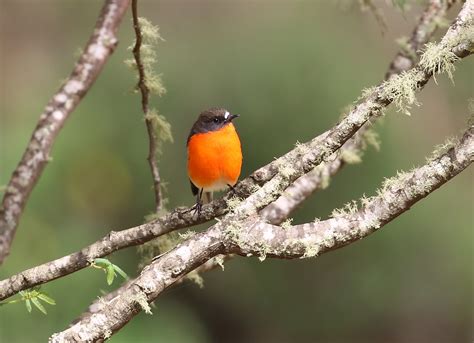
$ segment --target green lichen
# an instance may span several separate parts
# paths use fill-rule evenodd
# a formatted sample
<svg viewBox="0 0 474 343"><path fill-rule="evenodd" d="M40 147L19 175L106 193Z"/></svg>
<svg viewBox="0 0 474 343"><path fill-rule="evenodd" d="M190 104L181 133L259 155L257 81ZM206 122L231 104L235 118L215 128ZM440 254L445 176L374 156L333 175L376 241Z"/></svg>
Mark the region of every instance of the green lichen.
<svg viewBox="0 0 474 343"><path fill-rule="evenodd" d="M271 250L271 248L268 244L260 242L259 241L257 245L256 243L256 248L259 261L262 262L266 260L267 254L269 254Z"/></svg>
<svg viewBox="0 0 474 343"><path fill-rule="evenodd" d="M376 92L378 88L377 86L373 86L371 87L367 87L363 89L362 88L361 95L353 102L356 103L357 103L363 100L366 100ZM353 105L348 105L349 107L348 111L347 109L342 113L347 113L353 110Z"/></svg>
<svg viewBox="0 0 474 343"><path fill-rule="evenodd" d="M154 25L147 19L143 17L139 17L138 20L142 33L143 37L148 40L154 42L160 41L164 41L159 32L159 27Z"/></svg>
<svg viewBox="0 0 474 343"><path fill-rule="evenodd" d="M362 136L364 147L363 145L364 149L367 146L371 146L377 151L381 150L380 149L380 141L378 133L376 132L371 128L370 128L363 132Z"/></svg>
<svg viewBox="0 0 474 343"><path fill-rule="evenodd" d="M426 158L427 162L432 162L440 156L446 153L446 152L457 144L459 140L457 137L448 137L445 142L436 146L435 147L432 153Z"/></svg>
<svg viewBox="0 0 474 343"><path fill-rule="evenodd" d="M380 143L378 134L371 128L368 129L359 134L359 132L353 139L359 140L361 142L357 145L348 145L344 146L340 151L340 157L345 163L352 164L361 163L364 152L368 146L374 147L376 151L380 150Z"/></svg>
<svg viewBox="0 0 474 343"><path fill-rule="evenodd" d="M311 152L311 148L306 144L302 143L298 141L295 144L296 153L299 155L305 155Z"/></svg>
<svg viewBox="0 0 474 343"><path fill-rule="evenodd" d="M178 233L178 235L180 239L180 241L183 241L188 239L196 235L196 232L192 230L189 230L184 233Z"/></svg>
<svg viewBox="0 0 474 343"><path fill-rule="evenodd" d="M294 218L289 218L287 219L283 222L281 223L281 227L286 230L290 229L292 225L293 219Z"/></svg>
<svg viewBox="0 0 474 343"><path fill-rule="evenodd" d="M317 256L320 250L320 249L319 245L315 244L308 244L304 245L304 253L301 258L311 258Z"/></svg>
<svg viewBox="0 0 474 343"><path fill-rule="evenodd" d="M354 148L345 148L340 150L340 157L345 163L352 164L356 164L361 162L363 153L360 149Z"/></svg>
<svg viewBox="0 0 474 343"><path fill-rule="evenodd" d="M233 222L235 223L230 223L225 227L224 232L226 239L231 240L238 243L240 239L241 227L239 222Z"/></svg>
<svg viewBox="0 0 474 343"><path fill-rule="evenodd" d="M367 208L372 202L374 198L372 197L367 197L364 193L361 198L359 200L360 203L363 208Z"/></svg>
<svg viewBox="0 0 474 343"><path fill-rule="evenodd" d="M153 25L151 22L144 18L139 18L139 24L142 35L142 43L140 47L140 59L143 66L144 78L144 82L150 93L162 96L166 91L163 85L160 75L156 73L157 54L155 50L159 41L164 41L160 35L158 27ZM161 153L163 142L173 142L171 130L171 126L164 116L160 115L156 109L150 108L145 115L145 120L151 122L153 129L153 133L156 143L157 149L157 153ZM138 82L139 76L135 59L126 59L125 64L133 69L135 76ZM134 50L135 42L129 48L129 50ZM139 91L138 83L134 91Z"/></svg>
<svg viewBox="0 0 474 343"><path fill-rule="evenodd" d="M140 306L145 313L151 315L153 314L151 310L151 308L148 302L147 296L146 295L143 291L140 291L134 296L133 301L140 305Z"/></svg>
<svg viewBox="0 0 474 343"><path fill-rule="evenodd" d="M140 48L141 60L143 67L145 76L144 81L146 86L152 94L156 94L160 96L164 94L166 90L162 82L161 75L157 74L155 66L157 62L157 54L155 50L159 42L164 40L160 35L158 27L153 25L152 23L145 18L139 18L138 20L141 32L142 32L142 43ZM124 61L126 65L136 71L137 67L135 59L128 59ZM134 50L135 42L129 47L129 50ZM135 73L137 78L138 81L138 73ZM135 91L139 91L137 87Z"/></svg>
<svg viewBox="0 0 474 343"><path fill-rule="evenodd" d="M331 180L331 176L327 168L327 166L325 163L317 166L314 170L314 172L319 174L320 180L320 188L322 189L326 189L330 184Z"/></svg>
<svg viewBox="0 0 474 343"><path fill-rule="evenodd" d="M285 178L278 175L265 184L265 186L261 188L261 194L255 194L257 200L255 205L257 208L261 208L267 205L275 200L279 195L283 193L284 190Z"/></svg>
<svg viewBox="0 0 474 343"><path fill-rule="evenodd" d="M197 270L193 270L185 276L185 278L195 283L199 288L203 288L204 286L204 280L198 272Z"/></svg>
<svg viewBox="0 0 474 343"><path fill-rule="evenodd" d="M297 172L295 168L293 167L293 163L285 158L280 158L275 163L277 167L280 174L285 178L289 178Z"/></svg>
<svg viewBox="0 0 474 343"><path fill-rule="evenodd" d="M106 328L104 332L104 338L107 340L111 337L113 333L111 329L107 328Z"/></svg>
<svg viewBox="0 0 474 343"><path fill-rule="evenodd" d="M153 134L155 138L156 144L156 149L158 154L161 154L163 149L163 143L168 142L173 143L174 140L172 134L171 127L170 123L166 119L166 118L158 113L156 109L150 109L145 116L145 120L146 120L152 123L153 130Z"/></svg>
<svg viewBox="0 0 474 343"><path fill-rule="evenodd" d="M233 196L227 199L226 200L227 207L228 207L230 211L234 211L242 202L242 201L239 197L235 196Z"/></svg>
<svg viewBox="0 0 474 343"><path fill-rule="evenodd" d="M214 262L221 267L222 271L224 271L224 264L225 260L224 255L219 255L214 258Z"/></svg>
<svg viewBox="0 0 474 343"><path fill-rule="evenodd" d="M336 218L340 218L345 217L349 215L355 214L358 210L358 206L356 201L352 201L347 203L341 208L337 208L332 211L331 216L331 217Z"/></svg>
<svg viewBox="0 0 474 343"><path fill-rule="evenodd" d="M432 74L434 80L437 84L436 74L446 73L451 81L454 83L454 79L453 74L455 70L454 62L458 60L458 57L446 47L431 42L426 44L424 52L420 59L420 64L427 72Z"/></svg>
<svg viewBox="0 0 474 343"><path fill-rule="evenodd" d="M141 269L150 263L152 259L158 256L167 252L177 246L182 240L177 232L172 232L158 237L154 239L139 246L137 249L141 257L141 261L138 267Z"/></svg>
<svg viewBox="0 0 474 343"><path fill-rule="evenodd" d="M367 231L369 230L376 229L380 228L381 224L380 220L374 215L364 215L362 219L359 224L359 232L360 236L365 236Z"/></svg>
<svg viewBox="0 0 474 343"><path fill-rule="evenodd" d="M416 70L415 71L403 72L394 76L389 80L383 82L380 94L382 97L388 99L394 103L398 111L410 115L410 110L413 105L419 106L420 104L417 100L416 95L416 91L419 87L419 83L423 80L423 73Z"/></svg>
<svg viewBox="0 0 474 343"><path fill-rule="evenodd" d="M420 66L426 71L433 74L436 83L436 74L446 73L453 83L453 73L455 69L454 62L459 58L453 53L453 49L462 44L464 49L470 50L472 53L474 50L474 25L463 26L456 35L452 35L444 39L440 44L430 43L426 44L424 52L420 59Z"/></svg>

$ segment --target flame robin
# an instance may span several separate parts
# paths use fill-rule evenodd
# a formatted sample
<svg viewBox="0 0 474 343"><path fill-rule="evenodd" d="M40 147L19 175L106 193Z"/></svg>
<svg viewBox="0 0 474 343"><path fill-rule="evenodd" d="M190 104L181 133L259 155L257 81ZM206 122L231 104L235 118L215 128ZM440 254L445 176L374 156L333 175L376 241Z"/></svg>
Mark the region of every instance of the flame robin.
<svg viewBox="0 0 474 343"><path fill-rule="evenodd" d="M208 202L212 199L212 192L222 190L228 187L232 189L239 177L241 171L242 159L241 143L237 132L232 122L239 115L231 114L228 110L221 108L211 108L201 113L192 127L187 140L188 163L187 168L190 181L192 193L196 196L196 204L193 208L199 215L201 210L202 203L202 196L204 191Z"/></svg>

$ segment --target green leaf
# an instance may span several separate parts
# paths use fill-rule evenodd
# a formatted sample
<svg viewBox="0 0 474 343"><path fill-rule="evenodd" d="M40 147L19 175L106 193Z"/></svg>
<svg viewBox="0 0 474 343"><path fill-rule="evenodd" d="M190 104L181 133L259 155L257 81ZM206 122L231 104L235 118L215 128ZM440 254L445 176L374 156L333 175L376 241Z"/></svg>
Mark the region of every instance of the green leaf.
<svg viewBox="0 0 474 343"><path fill-rule="evenodd" d="M114 279L117 275L117 273L123 277L124 279L128 279L128 277L126 273L119 267L115 265L108 260L103 258L97 258L93 260L92 266L100 269L103 269L106 274L106 278L108 285L112 284Z"/></svg>
<svg viewBox="0 0 474 343"><path fill-rule="evenodd" d="M94 264L98 266L99 267L103 267L105 268L111 265L111 262L109 260L102 258L97 258L95 259L94 260Z"/></svg>
<svg viewBox="0 0 474 343"><path fill-rule="evenodd" d="M125 279L128 279L128 275L119 267L118 266L113 264L114 265L112 265L115 271L119 274Z"/></svg>
<svg viewBox="0 0 474 343"><path fill-rule="evenodd" d="M32 309L31 303L29 299L26 299L25 304L28 312L31 313Z"/></svg>
<svg viewBox="0 0 474 343"><path fill-rule="evenodd" d="M116 274L115 275L115 271L112 265L110 265L106 270L106 277L108 285L110 285L112 284Z"/></svg>
<svg viewBox="0 0 474 343"><path fill-rule="evenodd" d="M44 293L40 293L37 297L47 303L51 305L56 305L56 304L55 300L51 298L45 294Z"/></svg>
<svg viewBox="0 0 474 343"><path fill-rule="evenodd" d="M35 306L36 307L44 314L46 315L47 313L46 309L44 307L40 302L38 299L39 298L32 298L31 300Z"/></svg>

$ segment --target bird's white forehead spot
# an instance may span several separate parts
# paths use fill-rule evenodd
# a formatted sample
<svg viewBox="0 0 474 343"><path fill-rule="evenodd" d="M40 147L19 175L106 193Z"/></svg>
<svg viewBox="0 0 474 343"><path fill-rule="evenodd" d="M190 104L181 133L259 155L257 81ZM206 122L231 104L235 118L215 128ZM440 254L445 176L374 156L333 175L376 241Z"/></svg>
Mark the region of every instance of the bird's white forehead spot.
<svg viewBox="0 0 474 343"><path fill-rule="evenodd" d="M227 110L224 115L224 118L227 119L228 119L228 118L230 114Z"/></svg>

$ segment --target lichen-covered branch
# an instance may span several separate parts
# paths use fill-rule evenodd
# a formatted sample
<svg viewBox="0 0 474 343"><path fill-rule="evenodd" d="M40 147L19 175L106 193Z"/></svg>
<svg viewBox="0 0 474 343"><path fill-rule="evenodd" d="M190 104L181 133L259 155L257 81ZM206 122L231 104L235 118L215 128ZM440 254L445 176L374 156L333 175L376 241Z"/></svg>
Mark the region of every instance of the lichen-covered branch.
<svg viewBox="0 0 474 343"><path fill-rule="evenodd" d="M144 64L142 60L141 51L143 38L141 25L138 15L137 0L132 0L132 12L133 24L135 35L135 44L132 51L135 60L135 64L138 74L138 82L137 87L141 93L141 103L147 129L149 144L149 150L147 158L153 179L153 186L155 198L155 210L158 214L162 208L161 180L158 166L157 155L158 151L156 129L154 126L153 115L150 115L149 102L150 89L149 88Z"/></svg>
<svg viewBox="0 0 474 343"><path fill-rule="evenodd" d="M112 231L104 237L96 242L78 251L71 254L24 271L0 282L0 300L7 298L23 290L58 278L69 274L90 266L92 262L95 258L103 257L123 248L138 245L174 230L198 224L212 219L216 215L223 215L226 207L224 198L214 202L215 208L203 211L201 216L197 218L189 211L178 209L158 219L148 223L121 231Z"/></svg>
<svg viewBox="0 0 474 343"><path fill-rule="evenodd" d="M312 257L344 246L365 237L374 232L395 218L411 208L414 204L428 195L465 169L474 161L474 126L471 125L460 140L445 153L423 166L408 172L403 172L392 178L385 181L374 197L360 199L361 208L358 210L358 203L354 202L347 205L343 209L334 211L332 217L327 220L286 227L269 224L259 220L253 225L241 228L235 238L229 251L245 256L252 255L263 257L291 258Z"/></svg>
<svg viewBox="0 0 474 343"><path fill-rule="evenodd" d="M120 23L129 4L129 0L107 0L102 8L93 33L83 51L70 76L53 96L45 108L34 130L26 149L7 186L0 209L0 265L8 255L21 216L29 196L50 158L51 149L56 138L68 117L80 102L91 87L116 46L118 41L116 35Z"/></svg>
<svg viewBox="0 0 474 343"><path fill-rule="evenodd" d="M316 191L326 188L329 185L331 177L340 171L347 163L359 163L362 153L369 144L373 145L378 149L378 143L377 138L374 132L370 130L372 123L368 122L362 126L360 130L343 145L340 150L332 155L325 161L311 171L295 180L280 196L280 197L260 211L260 216L273 224L279 224L285 220L294 210Z"/></svg>
<svg viewBox="0 0 474 343"><path fill-rule="evenodd" d="M420 64L394 81L387 81L370 91L362 101L357 105L333 128L307 143L301 144L283 156L256 171L237 185L236 192L240 199L231 206L233 213L233 221L243 221L247 218L255 215L278 198L300 177L311 171L325 159L330 159L332 154L357 132L364 123L378 115L380 111L394 101L398 101L402 98L409 101L416 91L421 89L436 70L426 70L424 64ZM20 291L49 281L71 273L88 266L94 258L105 256L117 250L130 246L138 245L171 231L207 221L228 212L231 198L227 196L204 206L199 219L186 210L178 209L169 214L149 223L129 229L112 233L80 251L25 271L0 282L0 299L4 299ZM450 49L456 49L468 39L460 30L462 39L451 39L446 43L444 38L436 47L443 45L445 50L450 53ZM278 212L266 213L267 218L274 223L278 223L282 218L271 220L279 216ZM472 1L467 1L460 14L472 5ZM462 15L466 20L470 20L472 27L472 12L470 16ZM405 82L400 94L400 79ZM448 29L447 34L458 27Z"/></svg>
<svg viewBox="0 0 474 343"><path fill-rule="evenodd" d="M409 39L403 43L402 49L397 54L391 64L385 78L388 79L393 75L398 74L411 68L417 61L420 51L443 21L447 11L457 0L429 0L427 6L423 12L418 23Z"/></svg>
<svg viewBox="0 0 474 343"><path fill-rule="evenodd" d="M363 152L368 145L373 145L378 148L377 137L370 130L372 123L368 122L359 129L358 133L345 143L338 152L312 171L300 177L274 202L261 211L261 215L265 218L270 218L271 223L278 224L285 220L301 203L316 191L327 187L332 176L339 172L347 163L358 163ZM406 45L402 47L389 66L385 79L392 77L413 68L422 52L422 48L430 39L445 17L447 11L457 0L430 0L422 14Z"/></svg>
<svg viewBox="0 0 474 343"><path fill-rule="evenodd" d="M219 254L237 253L244 256L257 255L262 260L268 257L289 258L312 257L343 246L367 236L406 211L418 201L424 198L470 165L474 157L474 127L471 125L459 142L445 153L423 166L384 182L376 197L361 200L362 206L360 210L352 206L338 212L329 220L286 227L268 224L260 219L257 215L248 217L242 221L235 221L236 214L230 214L209 229L188 239L147 266L137 278L119 290L116 297L102 306L100 310L83 318L65 331L55 334L51 338L51 342L99 341L104 340L117 331L142 310L151 314L149 303L186 274Z"/></svg>

